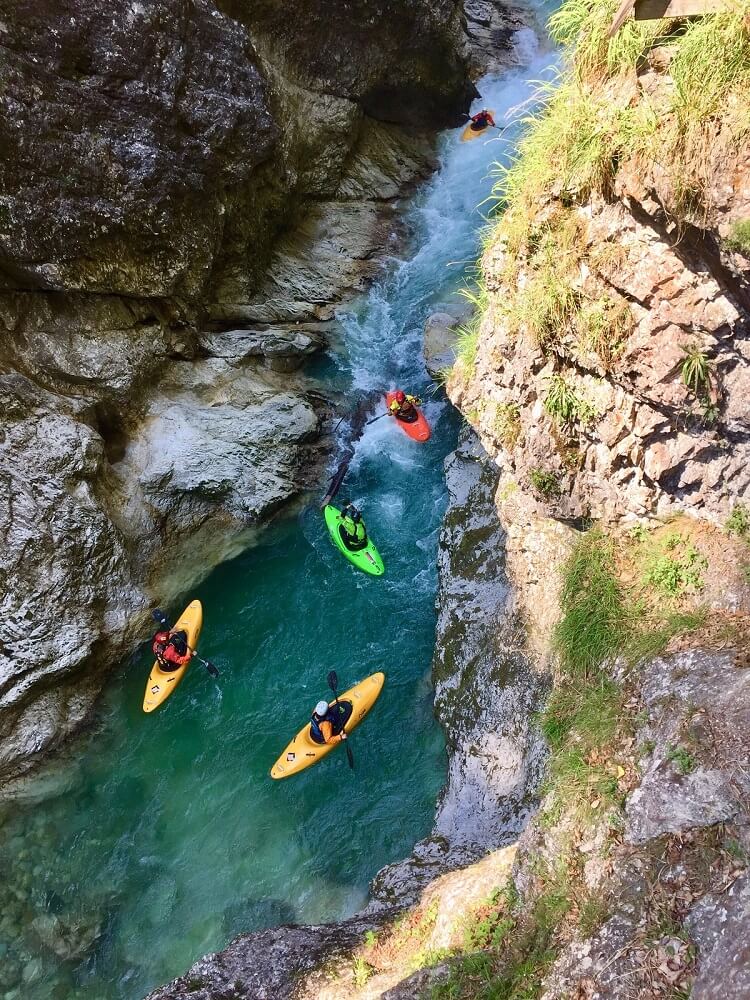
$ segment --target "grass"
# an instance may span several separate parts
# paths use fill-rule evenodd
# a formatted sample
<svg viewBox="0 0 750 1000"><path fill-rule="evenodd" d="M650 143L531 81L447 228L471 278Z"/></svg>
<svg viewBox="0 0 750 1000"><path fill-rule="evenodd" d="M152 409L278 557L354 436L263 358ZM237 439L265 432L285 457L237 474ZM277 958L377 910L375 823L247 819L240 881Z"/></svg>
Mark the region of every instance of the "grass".
<svg viewBox="0 0 750 1000"><path fill-rule="evenodd" d="M750 536L750 512L743 502L736 502L725 524L725 529L730 535L734 534L741 538L746 539Z"/></svg>
<svg viewBox="0 0 750 1000"><path fill-rule="evenodd" d="M556 476L551 472L537 468L529 471L529 479L534 490L545 500L550 501L560 496L561 491L559 482Z"/></svg>
<svg viewBox="0 0 750 1000"><path fill-rule="evenodd" d="M726 248L733 251L739 252L746 256L750 256L750 220L742 220L733 223L730 228L730 235L723 241Z"/></svg>
<svg viewBox="0 0 750 1000"><path fill-rule="evenodd" d="M457 330L456 356L458 365L464 375L468 375L474 367L479 339L479 330L488 302L487 290L483 282L479 281L472 288L467 286L459 290L459 294L472 305L473 311L470 319L465 323L459 326Z"/></svg>
<svg viewBox="0 0 750 1000"><path fill-rule="evenodd" d="M603 281L594 289L581 279L586 267L597 273L596 252L588 253L585 218L576 211L593 196L611 197L621 165L625 163L646 179L652 170L666 175L674 198L666 208L680 220L695 217L701 225L710 204L714 166L725 148L728 154L750 135L750 32L745 21L746 5L694 21L627 21L612 39L607 34L618 0L567 0L549 21L550 34L564 49L559 79L540 85L532 110L521 119L524 131L511 164L497 166L491 201L500 220L487 239L505 243L504 294L497 298L511 332L528 336L546 349L572 341L598 355L605 369L615 362L634 323L629 305ZM672 82L653 94L641 90L636 72L656 45L667 55ZM701 399L709 384L705 358L693 351L685 360L685 381ZM750 253L750 219L736 223L725 245ZM472 328L465 342L465 364L471 361L476 349L476 328ZM718 420L718 408L703 398L705 423Z"/></svg>
<svg viewBox="0 0 750 1000"><path fill-rule="evenodd" d="M497 438L508 451L512 450L519 442L521 435L520 411L518 405L513 403L495 404L493 422L493 430Z"/></svg>
<svg viewBox="0 0 750 1000"><path fill-rule="evenodd" d="M669 533L647 557L643 577L644 582L666 596L675 597L687 591L700 591L703 587L703 572L707 566L707 561L694 545L678 533Z"/></svg>
<svg viewBox="0 0 750 1000"><path fill-rule="evenodd" d="M544 400L544 409L559 423L565 425L571 425L576 423L587 426L595 420L597 413L594 407L586 400L577 394L566 379L560 375L554 374L548 378L547 390Z"/></svg>
<svg viewBox="0 0 750 1000"><path fill-rule="evenodd" d="M710 387L710 369L711 363L706 353L696 346L691 346L685 349L685 356L681 366L681 376L686 388L696 396L701 398L705 397Z"/></svg>
<svg viewBox="0 0 750 1000"><path fill-rule="evenodd" d="M614 546L598 529L592 529L579 540L565 568L560 598L562 617L555 634L555 643L564 671L572 676L587 677L608 658L616 654L625 642L626 614L621 590L615 571Z"/></svg>
<svg viewBox="0 0 750 1000"><path fill-rule="evenodd" d="M667 759L675 764L679 772L683 775L687 775L693 772L697 766L695 758L686 748L679 746L668 748Z"/></svg>

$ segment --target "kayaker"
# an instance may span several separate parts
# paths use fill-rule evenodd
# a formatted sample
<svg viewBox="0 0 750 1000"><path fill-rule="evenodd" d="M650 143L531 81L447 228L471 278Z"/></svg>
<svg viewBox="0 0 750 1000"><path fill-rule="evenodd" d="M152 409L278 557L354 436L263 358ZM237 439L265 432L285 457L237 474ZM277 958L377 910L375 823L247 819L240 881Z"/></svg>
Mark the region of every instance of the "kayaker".
<svg viewBox="0 0 750 1000"><path fill-rule="evenodd" d="M481 131L490 126L495 126L495 121L490 111L486 109L482 109L479 113L471 117L471 127L472 131Z"/></svg>
<svg viewBox="0 0 750 1000"><path fill-rule="evenodd" d="M324 699L316 704L311 720L311 737L315 743L328 744L347 740L347 735L343 728L347 714L344 701L330 706Z"/></svg>
<svg viewBox="0 0 750 1000"><path fill-rule="evenodd" d="M349 503L341 511L341 519L340 531L344 543L350 550L355 551L366 547L368 541L366 529L360 512L353 504Z"/></svg>
<svg viewBox="0 0 750 1000"><path fill-rule="evenodd" d="M418 397L405 393L401 390L397 390L390 404L389 409L392 414L398 418L407 422L412 422L416 420L418 415L416 407L422 404L422 400Z"/></svg>
<svg viewBox="0 0 750 1000"><path fill-rule="evenodd" d="M165 630L160 630L155 634L152 645L152 649L160 668L166 672L172 672L188 663L192 656L192 652L187 646L187 633L183 630L172 632Z"/></svg>

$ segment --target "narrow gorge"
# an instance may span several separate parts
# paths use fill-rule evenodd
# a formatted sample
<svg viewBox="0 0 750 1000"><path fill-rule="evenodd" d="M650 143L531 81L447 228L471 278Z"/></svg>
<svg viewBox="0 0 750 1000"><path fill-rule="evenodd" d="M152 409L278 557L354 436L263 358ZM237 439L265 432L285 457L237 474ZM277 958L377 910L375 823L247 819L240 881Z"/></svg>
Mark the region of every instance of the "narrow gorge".
<svg viewBox="0 0 750 1000"><path fill-rule="evenodd" d="M748 458L750 415L750 4L741 0L701 17L638 21L638 8L613 32L618 3L596 0L517 6L474 0L338 2L215 0L117 4L21 2L0 11L2 174L2 515L0 673L0 996L4 1000L302 1000L689 1000L750 997L750 510ZM384 694L346 746L303 775L272 783L268 767L321 696L331 668L344 686L383 669ZM205 609L200 651L221 669L215 680L193 664L177 695L151 717L141 711L154 603L175 612L197 597ZM339 497L359 505L386 564L382 580L356 573L329 544L317 504L342 454L351 459ZM399 387L420 394L433 437L413 443L382 415L382 391ZM466 143L457 127L484 105L498 127Z"/></svg>

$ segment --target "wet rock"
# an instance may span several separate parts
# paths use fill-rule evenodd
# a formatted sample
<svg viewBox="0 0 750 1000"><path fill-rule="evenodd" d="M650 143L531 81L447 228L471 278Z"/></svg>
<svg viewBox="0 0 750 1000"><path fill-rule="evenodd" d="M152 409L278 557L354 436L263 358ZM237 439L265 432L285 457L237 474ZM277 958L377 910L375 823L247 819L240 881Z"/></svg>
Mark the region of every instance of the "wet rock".
<svg viewBox="0 0 750 1000"><path fill-rule="evenodd" d="M425 323L423 346L423 352L428 372L434 377L451 368L455 360L458 335L459 320L449 313L439 312L430 315Z"/></svg>
<svg viewBox="0 0 750 1000"><path fill-rule="evenodd" d="M542 744L530 720L541 703L544 687L524 653L525 630L516 616L504 564L505 537L494 506L498 474L472 435L446 462L446 480L450 503L442 528L438 561L440 584L436 655L433 667L436 713L445 730L450 753L447 783L439 803L434 831L454 844L476 844L479 850L501 846L524 825L532 808L543 756Z"/></svg>
<svg viewBox="0 0 750 1000"><path fill-rule="evenodd" d="M691 911L685 923L691 936L698 946L700 959L699 971L692 988L691 997L695 1000L709 1000L716 995L717 984L721 984L721 995L728 1000L742 1000L750 995L750 878L744 874L724 893L706 895Z"/></svg>
<svg viewBox="0 0 750 1000"><path fill-rule="evenodd" d="M30 926L40 943L63 961L79 960L89 953L102 932L102 921L97 914L77 915L64 915L42 914L33 919Z"/></svg>

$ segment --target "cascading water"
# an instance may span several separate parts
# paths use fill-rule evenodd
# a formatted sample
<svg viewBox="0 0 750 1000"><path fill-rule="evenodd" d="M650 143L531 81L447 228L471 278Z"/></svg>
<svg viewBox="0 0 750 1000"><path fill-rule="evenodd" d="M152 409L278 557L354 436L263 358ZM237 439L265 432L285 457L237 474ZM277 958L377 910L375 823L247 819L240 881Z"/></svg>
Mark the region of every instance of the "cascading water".
<svg viewBox="0 0 750 1000"><path fill-rule="evenodd" d="M196 593L206 610L201 650L223 669L218 684L193 664L177 694L154 716L143 715L140 704L151 658L145 651L124 665L102 702L99 726L64 764L64 793L5 811L0 843L0 997L13 1000L135 999L237 934L279 922L331 920L350 914L365 901L368 882L380 867L403 856L428 832L445 767L442 736L433 718L429 674L434 636L435 556L444 496L442 461L456 441L458 418L430 386L421 357L421 333L426 315L457 290L467 263L475 259L483 220L479 206L491 191L491 164L513 150L497 133L464 145L453 131L441 138L441 168L405 211L414 237L407 259L391 261L381 281L340 317L345 331L345 355L331 356L326 377L355 401L360 391L399 386L422 393L434 434L428 445L413 444L389 418L371 425L361 440L339 498L356 501L386 562L386 577L374 580L358 573L331 547L314 497L300 516L277 521L257 546L215 571ZM350 740L357 768L352 775L341 751L290 781L271 782L268 768L326 690L325 676L335 667L342 688L378 669L387 671L386 689L370 717ZM528 80L540 75L548 59L533 56L530 31L518 41L529 46L527 68L481 82L482 104L494 108L497 120L529 96Z"/></svg>

